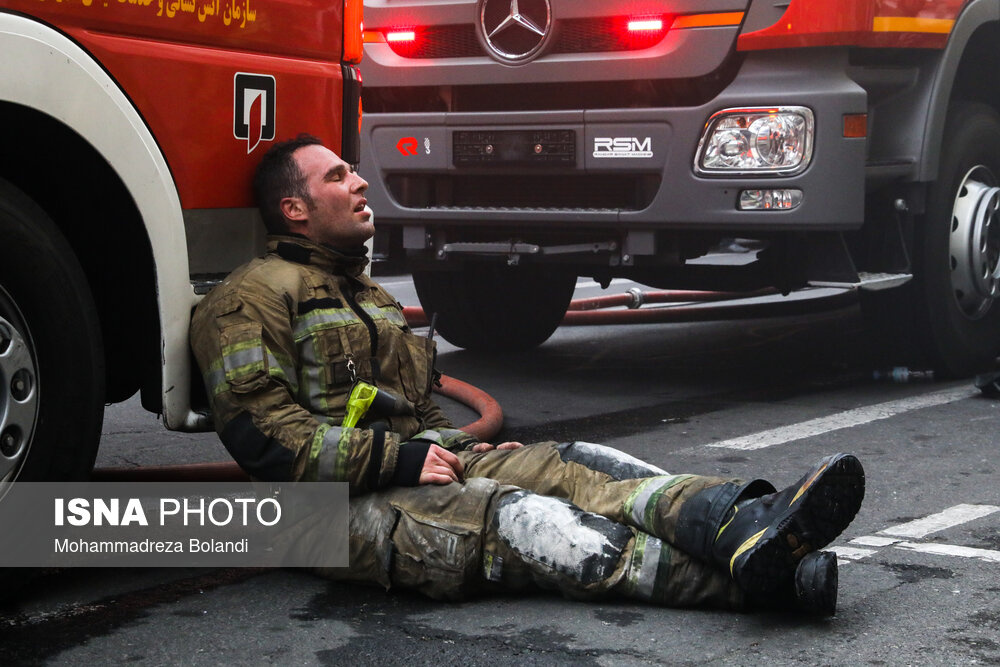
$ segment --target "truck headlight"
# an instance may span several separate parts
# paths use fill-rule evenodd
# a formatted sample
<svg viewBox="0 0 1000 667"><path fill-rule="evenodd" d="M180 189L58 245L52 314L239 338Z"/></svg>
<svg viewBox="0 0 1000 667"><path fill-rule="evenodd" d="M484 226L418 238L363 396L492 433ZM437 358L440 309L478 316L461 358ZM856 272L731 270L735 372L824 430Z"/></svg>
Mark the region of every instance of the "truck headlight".
<svg viewBox="0 0 1000 667"><path fill-rule="evenodd" d="M714 114L707 122L697 150L694 167L699 175L770 175L787 176L802 172L811 160L814 130L814 115L810 109L803 107L753 108L725 109Z"/></svg>

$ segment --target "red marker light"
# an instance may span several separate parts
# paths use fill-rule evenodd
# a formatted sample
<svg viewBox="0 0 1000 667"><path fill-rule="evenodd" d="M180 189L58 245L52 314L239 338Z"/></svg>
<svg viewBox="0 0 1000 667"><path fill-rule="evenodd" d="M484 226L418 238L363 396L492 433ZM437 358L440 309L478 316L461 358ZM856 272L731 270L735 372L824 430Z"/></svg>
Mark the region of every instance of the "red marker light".
<svg viewBox="0 0 1000 667"><path fill-rule="evenodd" d="M667 17L661 16L646 16L621 17L619 25L625 30L619 32L623 50L633 50L649 48L654 46L664 39L668 29Z"/></svg>
<svg viewBox="0 0 1000 667"><path fill-rule="evenodd" d="M390 43L402 44L415 42L416 38L415 30L402 30L400 31L391 31L386 33L386 41Z"/></svg>
<svg viewBox="0 0 1000 667"><path fill-rule="evenodd" d="M629 19L627 26L628 31L632 33L641 32L645 33L662 31L664 26L662 18L644 18L642 19Z"/></svg>
<svg viewBox="0 0 1000 667"><path fill-rule="evenodd" d="M364 32L363 21L363 5L361 0L344 0L342 57L345 62L357 64L361 62L363 55L363 36Z"/></svg>

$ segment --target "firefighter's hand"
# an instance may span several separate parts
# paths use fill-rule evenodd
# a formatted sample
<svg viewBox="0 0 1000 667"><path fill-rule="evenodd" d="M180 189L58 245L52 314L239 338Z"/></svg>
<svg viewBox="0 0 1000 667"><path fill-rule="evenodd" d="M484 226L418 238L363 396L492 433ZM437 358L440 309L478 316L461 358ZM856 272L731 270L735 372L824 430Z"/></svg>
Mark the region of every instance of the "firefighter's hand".
<svg viewBox="0 0 1000 667"><path fill-rule="evenodd" d="M519 442L508 441L495 446L489 443L478 443L472 447L472 451L477 453L490 451L494 449L501 450L511 450L523 447L523 444Z"/></svg>
<svg viewBox="0 0 1000 667"><path fill-rule="evenodd" d="M419 484L437 484L444 485L453 482L462 482L464 469L461 461L452 453L436 445L432 444L429 449L423 465L419 479Z"/></svg>
<svg viewBox="0 0 1000 667"><path fill-rule="evenodd" d="M496 446L496 449L501 450L511 450L523 447L524 446L521 442L509 441L500 444Z"/></svg>

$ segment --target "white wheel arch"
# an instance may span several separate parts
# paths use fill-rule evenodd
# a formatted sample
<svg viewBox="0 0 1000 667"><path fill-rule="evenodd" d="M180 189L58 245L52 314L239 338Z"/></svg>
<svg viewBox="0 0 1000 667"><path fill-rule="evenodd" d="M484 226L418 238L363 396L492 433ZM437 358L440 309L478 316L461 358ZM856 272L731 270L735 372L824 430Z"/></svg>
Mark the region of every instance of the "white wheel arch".
<svg viewBox="0 0 1000 667"><path fill-rule="evenodd" d="M165 160L153 136L134 107L115 82L79 45L49 26L24 17L0 12L0 101L15 103L43 112L74 130L110 164L133 198L141 216L152 249L162 336L163 415L166 428L188 430L204 427L204 419L190 411L190 369L187 340L190 312L197 299L190 285L187 249L180 199Z"/></svg>

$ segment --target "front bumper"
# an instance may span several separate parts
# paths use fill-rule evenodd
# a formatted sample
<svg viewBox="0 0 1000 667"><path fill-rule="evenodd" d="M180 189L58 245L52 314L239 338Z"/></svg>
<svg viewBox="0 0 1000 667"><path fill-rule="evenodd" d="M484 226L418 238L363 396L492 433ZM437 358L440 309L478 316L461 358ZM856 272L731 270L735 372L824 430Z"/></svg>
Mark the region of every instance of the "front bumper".
<svg viewBox="0 0 1000 667"><path fill-rule="evenodd" d="M749 55L732 84L707 104L695 107L494 113L387 113L366 115L361 172L370 184L368 200L379 215L380 225L490 229L601 230L727 230L744 234L756 232L852 230L862 225L864 212L866 139L843 137L844 115L866 113L866 93L844 73L844 52L804 52L791 59L788 54L765 53ZM694 174L694 155L707 118L724 107L797 105L811 108L816 116L814 154L808 169L794 177L705 177ZM571 163L506 166L456 166L454 141L457 132L513 130L540 131L573 130L576 144ZM496 183L492 191L503 190L505 181L527 188L533 181L570 185L576 180L583 184L583 192L640 184L641 194L624 196L625 204L612 197L582 197L579 207L565 201L514 197L507 203L494 195L479 203L467 196L438 197L434 194L480 181ZM741 211L737 207L740 190L763 188L799 188L804 200L795 210ZM642 150L618 152L620 156L595 155L610 139L625 141ZM412 195L414 183L427 188L427 193Z"/></svg>

